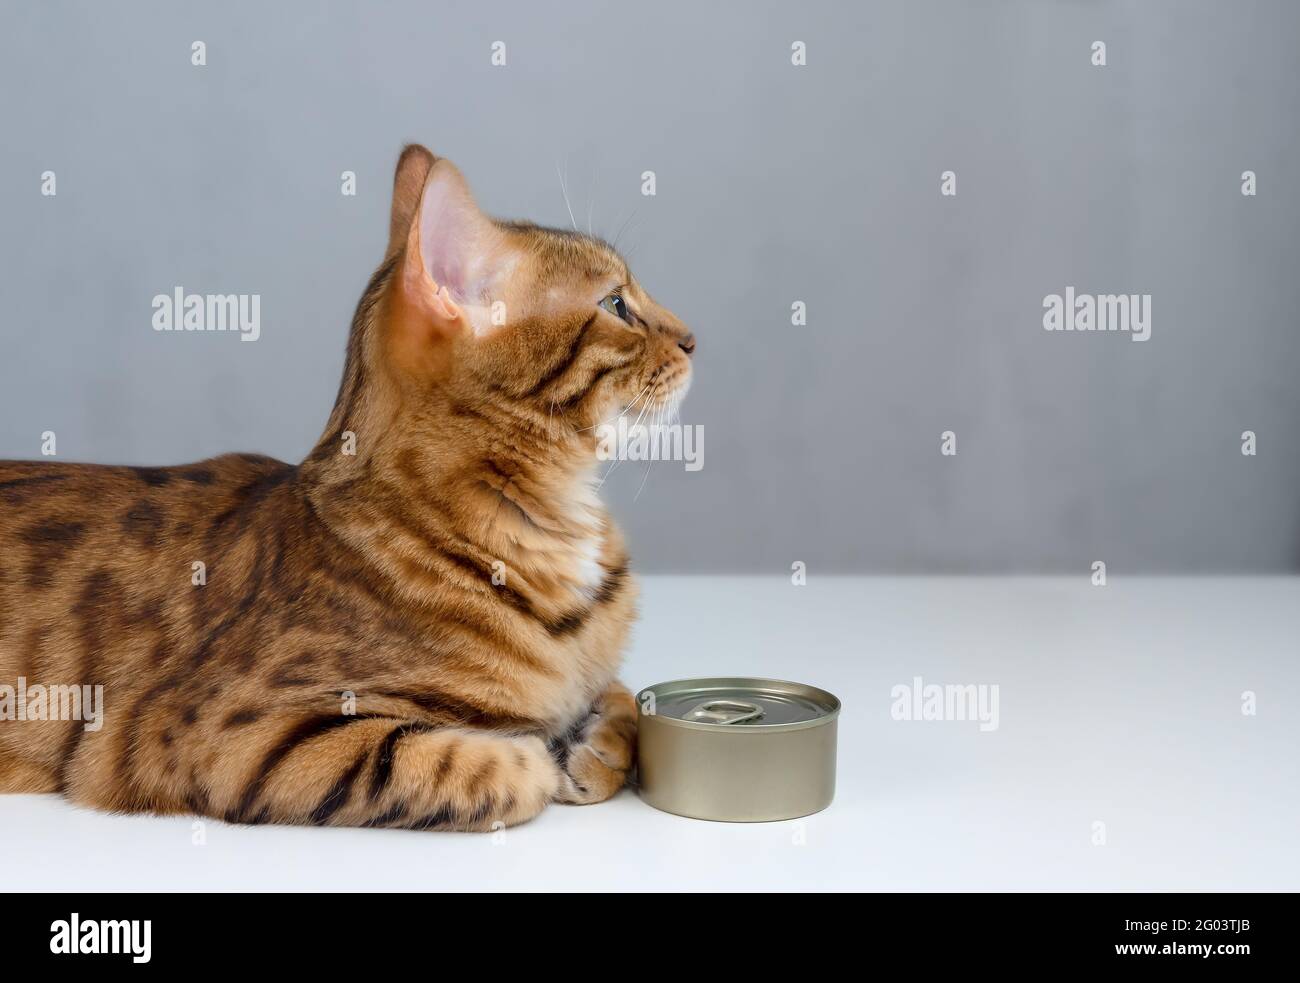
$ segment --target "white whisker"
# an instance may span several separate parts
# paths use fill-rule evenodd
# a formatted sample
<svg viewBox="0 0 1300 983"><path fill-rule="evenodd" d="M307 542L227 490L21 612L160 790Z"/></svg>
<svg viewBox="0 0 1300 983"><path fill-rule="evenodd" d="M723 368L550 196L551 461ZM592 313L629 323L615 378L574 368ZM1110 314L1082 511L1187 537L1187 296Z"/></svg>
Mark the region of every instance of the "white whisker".
<svg viewBox="0 0 1300 983"><path fill-rule="evenodd" d="M655 462L653 456L648 463L646 470L641 483L634 497L634 503L637 501L646 484L650 472ZM656 409L656 418L658 419L661 414L662 406Z"/></svg>
<svg viewBox="0 0 1300 983"><path fill-rule="evenodd" d="M646 386L632 401L613 417L607 420L601 421L589 427L581 428L575 428L575 433L581 433L596 429L607 424L611 424L616 422L624 416L634 407L636 403L651 387L652 383Z"/></svg>
<svg viewBox="0 0 1300 983"><path fill-rule="evenodd" d="M618 231L611 245L613 248L617 248L617 244L623 233L628 227L628 225L638 212L635 207L627 218L623 222Z"/></svg>
<svg viewBox="0 0 1300 983"><path fill-rule="evenodd" d="M621 458L616 457L604 474L595 485L596 490L600 489L621 461Z"/></svg>
<svg viewBox="0 0 1300 983"><path fill-rule="evenodd" d="M562 194L574 231L578 231L578 229L567 191L567 183L564 175L561 171L559 162L557 161L556 167L561 186Z"/></svg>
<svg viewBox="0 0 1300 983"><path fill-rule="evenodd" d="M648 398L646 402L643 406L642 409L635 422L632 424L630 429L635 429L640 423L645 414L646 410L650 408L651 402Z"/></svg>

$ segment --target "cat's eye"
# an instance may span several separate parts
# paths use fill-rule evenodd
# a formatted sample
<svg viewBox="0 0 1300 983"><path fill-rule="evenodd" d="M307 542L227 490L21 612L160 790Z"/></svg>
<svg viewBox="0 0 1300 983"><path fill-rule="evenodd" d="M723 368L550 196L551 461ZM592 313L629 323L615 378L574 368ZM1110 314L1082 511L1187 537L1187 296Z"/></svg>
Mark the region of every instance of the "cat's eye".
<svg viewBox="0 0 1300 983"><path fill-rule="evenodd" d="M631 320L626 303L620 295L616 293L608 296L601 300L598 306L626 322L630 324Z"/></svg>

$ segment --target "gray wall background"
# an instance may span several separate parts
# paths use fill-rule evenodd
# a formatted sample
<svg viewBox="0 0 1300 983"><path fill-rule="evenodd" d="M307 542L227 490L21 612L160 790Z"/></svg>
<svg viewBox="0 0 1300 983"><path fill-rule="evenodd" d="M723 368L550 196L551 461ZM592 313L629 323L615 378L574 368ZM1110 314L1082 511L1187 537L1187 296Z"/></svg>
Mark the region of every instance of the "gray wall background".
<svg viewBox="0 0 1300 983"><path fill-rule="evenodd" d="M623 246L643 283L698 332L697 379L682 422L704 425L704 470L657 463L638 499L645 466L624 463L605 486L642 570L786 572L795 559L817 571L1085 571L1095 558L1120 571L1279 571L1300 568L1300 249L1300 5L1288 2L856 3L303 3L5 3L0 31L0 300L0 458L36 458L42 430L57 431L60 460L163 464L245 449L297 461L318 437L336 390L351 309L383 250L391 170L403 141L418 140L458 162L490 212L567 225L556 164L567 173L574 214ZM263 338L153 332L150 299L179 284L192 292L261 293ZM1153 338L1045 333L1041 299L1070 284L1087 293L1152 293ZM358 173L358 196L339 195L341 170ZM958 196L940 197L939 173L956 171ZM958 456L939 455L940 432L958 433ZM1092 41L1108 43L1108 67L1089 65ZM1257 431L1258 457L1241 456L1239 434ZM640 173L657 171L658 196L640 196ZM207 42L208 66L190 66L191 41ZM42 171L57 172L58 197L40 196ZM1258 197L1240 195L1244 169L1258 173ZM508 66L490 65L490 43L507 42ZM808 303L807 327L789 324L794 299ZM794 40L807 42L808 66L790 66Z"/></svg>

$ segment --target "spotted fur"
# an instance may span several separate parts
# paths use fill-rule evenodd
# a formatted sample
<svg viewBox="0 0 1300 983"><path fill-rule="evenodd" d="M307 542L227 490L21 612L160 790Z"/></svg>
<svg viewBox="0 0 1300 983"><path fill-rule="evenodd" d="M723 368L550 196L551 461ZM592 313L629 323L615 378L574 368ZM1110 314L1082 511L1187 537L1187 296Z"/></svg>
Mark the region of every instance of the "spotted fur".
<svg viewBox="0 0 1300 983"><path fill-rule="evenodd" d="M188 812L242 822L481 830L528 820L551 801L600 802L621 787L632 761L636 707L615 676L634 614L635 588L623 539L594 493L596 425L628 407L665 406L679 398L689 379L694 339L638 286L612 247L585 235L487 219L474 211L457 171L422 148L408 147L397 164L388 252L357 305L337 400L320 441L298 466L251 454L231 454L179 467L115 467L41 462L0 462L0 684L103 684L104 727L89 733L81 721L0 721L0 792L61 792L77 803L114 811ZM448 291L432 279L430 200L447 190L500 275ZM617 287L630 312L624 321L597 305ZM508 314L501 325L483 318L497 300Z"/></svg>

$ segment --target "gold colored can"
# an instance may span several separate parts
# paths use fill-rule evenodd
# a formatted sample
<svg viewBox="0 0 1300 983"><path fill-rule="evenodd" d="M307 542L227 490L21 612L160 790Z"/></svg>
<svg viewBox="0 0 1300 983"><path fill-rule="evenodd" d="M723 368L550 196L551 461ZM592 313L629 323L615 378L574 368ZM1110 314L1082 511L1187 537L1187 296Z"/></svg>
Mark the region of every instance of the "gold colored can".
<svg viewBox="0 0 1300 983"><path fill-rule="evenodd" d="M667 682L644 688L639 694L638 768L641 798L660 810L692 818L736 822L759 822L793 819L821 811L832 802L835 785L838 699L826 691L800 683L755 678L706 678Z"/></svg>

